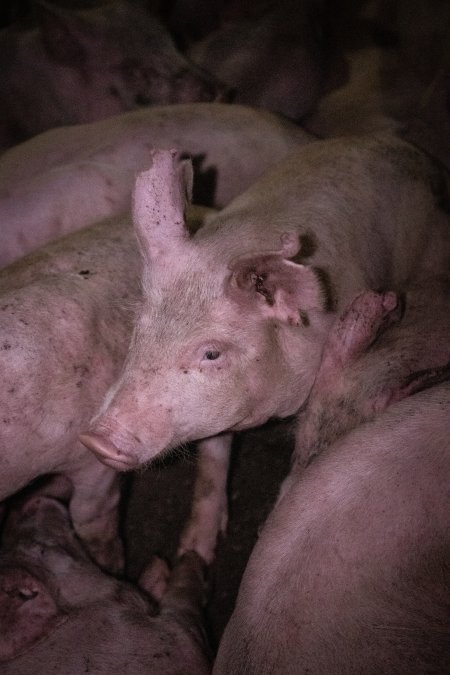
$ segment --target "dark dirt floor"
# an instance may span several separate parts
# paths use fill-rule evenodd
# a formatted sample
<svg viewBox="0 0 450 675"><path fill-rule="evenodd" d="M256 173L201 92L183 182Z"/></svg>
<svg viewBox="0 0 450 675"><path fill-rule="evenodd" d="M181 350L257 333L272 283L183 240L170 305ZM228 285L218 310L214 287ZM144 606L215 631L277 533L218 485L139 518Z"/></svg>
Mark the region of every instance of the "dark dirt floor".
<svg viewBox="0 0 450 675"><path fill-rule="evenodd" d="M210 570L210 597L205 611L212 648L215 649L233 608L241 577L257 536L258 529L264 521L277 495L280 484L288 470L292 443L291 423L270 423L262 428L239 434L235 439L229 483L229 519L227 535L218 544L216 559ZM127 551L127 576L135 580L151 556L156 553L170 561L174 555L183 524L189 513L192 488L195 475L195 450L191 456L172 456L142 472L126 478L124 506L124 533Z"/></svg>

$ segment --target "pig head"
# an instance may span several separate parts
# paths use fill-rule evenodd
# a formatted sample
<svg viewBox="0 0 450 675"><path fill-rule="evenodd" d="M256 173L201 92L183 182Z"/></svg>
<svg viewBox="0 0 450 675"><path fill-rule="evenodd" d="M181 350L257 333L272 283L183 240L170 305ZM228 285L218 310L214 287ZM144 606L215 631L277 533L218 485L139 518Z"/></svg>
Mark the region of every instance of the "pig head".
<svg viewBox="0 0 450 675"><path fill-rule="evenodd" d="M12 501L2 534L2 547L0 557L0 670L3 675L43 675L50 672L65 674L86 672L108 675L122 673L137 674L141 673L205 675L210 672L209 651L205 638L201 608L205 593L204 564L193 552L178 559L171 575L162 560L153 558L143 571L138 585L152 598L130 584L105 574L88 558L72 527L67 506L71 493L70 481L59 475L48 483ZM156 591L159 608L154 601Z"/></svg>
<svg viewBox="0 0 450 675"><path fill-rule="evenodd" d="M158 454L185 442L258 425L273 416L284 417L294 413L311 386L314 372L318 364L325 328L331 320L324 310L326 304L316 270L290 261L300 247L293 233L281 235L278 250L238 256L227 262L227 252L219 251L206 240L190 239L184 221L184 209L189 198L192 180L191 166L173 151L154 151L152 167L138 177L134 195L133 219L145 266L143 278L143 301L122 375L108 393L101 409L88 430L79 439L105 463L120 470L130 469L149 461ZM298 339L299 330L305 339Z"/></svg>

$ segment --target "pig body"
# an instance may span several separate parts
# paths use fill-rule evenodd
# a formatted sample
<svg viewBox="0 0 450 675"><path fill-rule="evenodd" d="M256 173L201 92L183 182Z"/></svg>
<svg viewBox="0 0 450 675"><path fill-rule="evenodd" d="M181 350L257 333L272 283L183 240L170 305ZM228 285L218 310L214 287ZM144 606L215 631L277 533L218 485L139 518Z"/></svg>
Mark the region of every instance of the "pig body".
<svg viewBox="0 0 450 675"><path fill-rule="evenodd" d="M243 576L235 612L225 632L214 670L217 674L234 672L259 673L389 672L404 673L445 673L450 666L450 639L448 578L450 453L448 415L450 388L447 382L398 403L373 422L361 426L318 458L288 489L267 522Z"/></svg>
<svg viewBox="0 0 450 675"><path fill-rule="evenodd" d="M6 522L0 557L0 668L4 675L90 672L97 674L136 675L140 673L202 675L211 672L201 615L201 607L204 593L203 562L193 553L177 562L158 610L152 599L132 585L115 579L100 571L87 557L72 528L66 506L48 491L30 495L20 506L16 505ZM142 574L142 589L151 591L163 581L163 571L155 560Z"/></svg>
<svg viewBox="0 0 450 675"><path fill-rule="evenodd" d="M179 53L167 31L158 21L136 5L117 0L97 8L78 12L41 5L38 13L39 23L38 28L9 27L0 31L0 49L3 71L0 87L0 104L2 123L0 131L0 147L6 148L31 136L56 126L94 121L148 104L167 104L194 101L212 101L223 94L224 88Z"/></svg>
<svg viewBox="0 0 450 675"><path fill-rule="evenodd" d="M73 482L74 492L70 508L75 529L97 562L111 570L121 569L122 552L117 534L119 493L119 478L116 472L100 463L78 440L78 435L86 426L120 372L131 337L133 312L141 298L139 274L141 262L130 220L126 217L105 221L68 236L31 254L0 272L0 372L4 384L1 395L0 452L0 501L42 474L57 472L66 474ZM212 558L218 531L226 526L225 488L229 441L224 438L219 442L215 438L200 444L200 469L192 522L189 527L189 538L183 540L207 560ZM192 212L192 227L198 226L206 210L196 206ZM208 493L201 487L208 484Z"/></svg>
<svg viewBox="0 0 450 675"><path fill-rule="evenodd" d="M310 141L310 137L298 127L269 113L235 105L194 103L174 106L156 106L149 109L130 112L91 124L51 130L9 150L0 159L0 217L2 232L2 245L0 253L0 265L5 265L46 242L102 219L128 210L136 173L147 167L152 147L168 148L175 147L200 161L195 198L202 202L223 206L249 186L265 170L296 148ZM202 169L204 173L204 189L200 189Z"/></svg>
<svg viewBox="0 0 450 675"><path fill-rule="evenodd" d="M449 521L449 460L450 454L448 408L450 402L449 369L449 277L407 290L404 315L400 318L390 297L368 292L358 297L330 332L319 372L304 411L299 415L293 467L282 488L279 500L264 527L244 574L235 609L220 646L214 673L236 672L257 673L389 672L446 673L450 664L450 635L448 579ZM313 448L317 457L304 469Z"/></svg>
<svg viewBox="0 0 450 675"><path fill-rule="evenodd" d="M1 396L2 421L0 427L0 501L12 494L43 473L64 472L72 479L75 489L71 509L75 528L99 562L115 569L120 565L121 552L117 549L117 512L119 488L116 473L103 467L77 442L77 433L90 417L119 372L125 354L130 332L130 311L126 304L138 298L138 279L135 271L140 262L130 229L122 220L101 224L39 251L4 269L0 275L1 300L0 341L0 371L4 385Z"/></svg>
<svg viewBox="0 0 450 675"><path fill-rule="evenodd" d="M110 465L122 469L136 467L182 442L260 425L272 416L283 417L296 413L311 389L326 336L338 310L360 289L390 285L395 287L430 270L448 269L449 250L448 216L441 208L445 178L429 160L411 146L389 137L314 142L286 159L202 227L191 240L182 226L182 206L166 206L178 189L164 158L139 179L135 192L134 221L146 262L143 277L144 300L123 372L105 400L83 441Z"/></svg>
<svg viewBox="0 0 450 675"><path fill-rule="evenodd" d="M375 418L389 405L423 387L433 383L433 378L445 374L445 366L450 363L450 349L447 344L450 333L450 281L447 275L431 277L409 285L396 306L389 306L389 297L380 303L380 294L367 292L355 300L335 324L325 343L320 366L305 409L300 412L298 420L298 440L293 462L300 467L305 466L334 441L358 424Z"/></svg>
<svg viewBox="0 0 450 675"><path fill-rule="evenodd" d="M323 3L305 2L300 8L298 3L289 1L274 6L252 17L227 22L190 47L188 54L193 61L209 71L229 86L234 93L234 101L281 113L294 120L299 120L312 109L323 92L332 58L337 56Z"/></svg>
<svg viewBox="0 0 450 675"><path fill-rule="evenodd" d="M448 106L450 61L450 52L448 46L448 30L450 22L450 14L447 2L437 5L421 2L410 3L400 0L394 4L376 3L366 8L370 13L375 12L372 19L375 34L390 34L393 42L386 48L367 36L365 45L347 52L348 72L347 81L325 95L304 123L307 129L321 137L328 137L389 130L418 145L450 167L450 153L448 141L450 118Z"/></svg>

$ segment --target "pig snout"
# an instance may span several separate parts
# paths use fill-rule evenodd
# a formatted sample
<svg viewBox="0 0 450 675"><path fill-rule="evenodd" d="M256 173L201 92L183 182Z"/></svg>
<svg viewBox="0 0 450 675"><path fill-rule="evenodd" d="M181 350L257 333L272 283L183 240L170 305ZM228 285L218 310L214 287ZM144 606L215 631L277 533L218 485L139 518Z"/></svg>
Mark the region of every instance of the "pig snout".
<svg viewBox="0 0 450 675"><path fill-rule="evenodd" d="M126 471L134 469L151 459L170 444L170 435L168 420L164 411L159 411L153 415L133 415L128 419L123 410L115 410L115 406L95 419L88 430L79 436L79 440L90 450L94 453L101 462L119 471Z"/></svg>
<svg viewBox="0 0 450 675"><path fill-rule="evenodd" d="M96 425L92 431L80 434L79 439L83 444L97 456L99 460L115 469L125 471L136 467L136 462L133 456L126 453L117 447L115 443L108 438L109 433L109 429L101 425ZM130 438L126 444L130 447L131 433Z"/></svg>

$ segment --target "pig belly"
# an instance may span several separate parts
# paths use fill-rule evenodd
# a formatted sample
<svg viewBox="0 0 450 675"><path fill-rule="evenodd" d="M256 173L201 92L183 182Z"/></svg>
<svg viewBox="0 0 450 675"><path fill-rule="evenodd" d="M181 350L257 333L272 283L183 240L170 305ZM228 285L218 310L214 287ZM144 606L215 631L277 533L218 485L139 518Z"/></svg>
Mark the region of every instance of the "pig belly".
<svg viewBox="0 0 450 675"><path fill-rule="evenodd" d="M329 448L292 482L267 521L244 574L235 610L220 645L214 673L296 674L303 673L445 673L450 669L450 595L448 590L450 535L450 425L449 421L450 383L445 383L398 402L375 421L362 426Z"/></svg>

